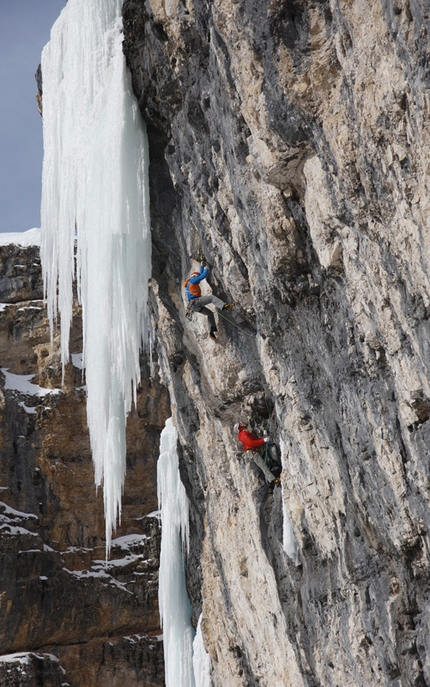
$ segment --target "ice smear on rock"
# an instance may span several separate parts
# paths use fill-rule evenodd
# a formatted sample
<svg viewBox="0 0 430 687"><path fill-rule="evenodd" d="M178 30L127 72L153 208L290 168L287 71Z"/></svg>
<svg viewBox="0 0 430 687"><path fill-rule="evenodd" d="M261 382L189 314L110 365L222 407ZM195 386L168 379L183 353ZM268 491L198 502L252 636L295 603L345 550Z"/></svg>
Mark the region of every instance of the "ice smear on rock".
<svg viewBox="0 0 430 687"><path fill-rule="evenodd" d="M294 562L296 566L300 566L299 550L288 514L286 507L285 500L284 488L282 484L282 501L283 523L283 549L289 558ZM286 451L284 442L281 439L281 446L282 466L284 471L287 466L285 455L285 451Z"/></svg>
<svg viewBox="0 0 430 687"><path fill-rule="evenodd" d="M148 187L148 161L146 133L133 93L122 50L121 0L69 0L51 31L51 39L42 52L44 158L42 180L42 208L41 255L51 329L55 326L58 310L61 316L61 345L63 368L69 357L69 331L72 314L73 280L77 277L79 298L82 304L84 349L83 356L87 386L87 413L97 486L103 484L106 525L106 543L109 551L112 532L121 514L121 499L125 468L125 425L140 379L139 350L145 339L147 292L151 268ZM76 273L73 260L76 242Z"/></svg>
<svg viewBox="0 0 430 687"><path fill-rule="evenodd" d="M295 539L294 534L288 514L285 506L284 497L283 493L283 548L288 557L294 562L296 566L300 565L300 561L297 543Z"/></svg>
<svg viewBox="0 0 430 687"><path fill-rule="evenodd" d="M190 620L191 608L186 588L183 548L188 548L188 523L189 505L185 490L180 478L177 450L177 433L172 421L168 419L161 434L160 443L160 455L157 467L158 491L158 500L161 511L161 521L162 533L159 578L159 595L160 617L163 628L166 687L195 687L193 668L193 643L194 631Z"/></svg>

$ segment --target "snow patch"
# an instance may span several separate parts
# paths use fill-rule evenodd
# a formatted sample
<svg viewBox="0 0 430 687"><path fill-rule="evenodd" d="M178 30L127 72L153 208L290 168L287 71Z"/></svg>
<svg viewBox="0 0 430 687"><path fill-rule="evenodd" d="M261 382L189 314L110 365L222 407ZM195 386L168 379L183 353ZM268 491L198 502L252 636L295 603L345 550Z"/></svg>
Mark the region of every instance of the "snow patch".
<svg viewBox="0 0 430 687"><path fill-rule="evenodd" d="M20 402L18 405L23 408L26 413L31 414L36 414L37 412L36 408L34 407L32 407L26 406L24 402Z"/></svg>
<svg viewBox="0 0 430 687"><path fill-rule="evenodd" d="M8 245L13 244L24 247L31 246L40 246L40 228L33 228L24 232L4 233L0 233L0 246Z"/></svg>
<svg viewBox="0 0 430 687"><path fill-rule="evenodd" d="M112 547L118 547L122 549L128 550L130 547L134 547L138 545L143 545L144 541L148 539L148 536L143 534L129 534L124 536L113 539L111 543Z"/></svg>
<svg viewBox="0 0 430 687"><path fill-rule="evenodd" d="M161 511L160 510L156 510L151 512L142 518L142 519L152 517L156 517L154 518L160 519L161 515Z"/></svg>
<svg viewBox="0 0 430 687"><path fill-rule="evenodd" d="M43 397L49 394L57 394L64 393L59 389L51 389L43 388L31 382L35 375L19 375L7 372L9 368L0 368L1 372L5 375L5 383L4 390L12 390L22 394Z"/></svg>
<svg viewBox="0 0 430 687"><path fill-rule="evenodd" d="M30 531L22 527L10 525L9 523L5 523L0 525L0 530L1 532L11 536L16 536L23 535L37 537L38 534Z"/></svg>
<svg viewBox="0 0 430 687"><path fill-rule="evenodd" d="M16 653L0 656L0 663L19 663L23 665L31 665L31 657L29 653Z"/></svg>
<svg viewBox="0 0 430 687"><path fill-rule="evenodd" d="M71 356L73 366L78 369L83 369L83 360L82 353L72 353Z"/></svg>
<svg viewBox="0 0 430 687"><path fill-rule="evenodd" d="M39 311L43 309L42 306L39 306L30 305L26 306L23 306L19 308L18 308L17 312L20 312L28 310L35 310Z"/></svg>
<svg viewBox="0 0 430 687"><path fill-rule="evenodd" d="M0 501L0 507L2 510L1 515L5 515L10 516L16 519L21 520L38 519L38 516L36 514L23 512L17 510L13 508L5 503Z"/></svg>
<svg viewBox="0 0 430 687"><path fill-rule="evenodd" d="M70 570L66 568L62 568L63 571L81 580L91 578L97 578L101 580L106 582L110 586L115 586L129 594L133 594L126 587L126 586L107 573L104 568L105 562L101 562L99 566L94 565L92 570Z"/></svg>

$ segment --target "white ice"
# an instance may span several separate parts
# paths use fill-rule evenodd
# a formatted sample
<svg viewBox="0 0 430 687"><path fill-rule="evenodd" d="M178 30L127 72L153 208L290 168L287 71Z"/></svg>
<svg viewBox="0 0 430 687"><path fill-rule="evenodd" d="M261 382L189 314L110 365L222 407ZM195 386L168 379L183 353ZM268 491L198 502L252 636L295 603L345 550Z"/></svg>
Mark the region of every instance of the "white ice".
<svg viewBox="0 0 430 687"><path fill-rule="evenodd" d="M202 614L200 616L197 627L196 635L193 642L193 665L195 681L195 687L211 687L210 670L211 672L211 663L209 654L205 650L201 627L202 621Z"/></svg>
<svg viewBox="0 0 430 687"><path fill-rule="evenodd" d="M157 466L158 490L158 500L161 513L161 523L162 533L159 578L159 598L160 616L163 629L166 687L195 687L193 667L193 644L194 632L191 622L191 608L186 588L183 550L188 548L188 530L189 503L180 477L177 450L177 432L173 424L172 419L168 419L161 434L160 443L160 454Z"/></svg>
<svg viewBox="0 0 430 687"><path fill-rule="evenodd" d="M283 522L283 549L289 558L293 561L296 566L300 565L299 550L294 534L290 519L289 518L286 506L284 490L283 484L281 482L282 488L282 500ZM285 454L286 450L284 442L281 439L281 453L283 470L286 470L286 463Z"/></svg>
<svg viewBox="0 0 430 687"><path fill-rule="evenodd" d="M87 389L87 415L97 485L103 485L106 526L106 544L109 551L113 529L120 518L126 454L125 437L126 418L136 397L136 389L140 381L139 351L146 335L148 282L151 268L149 216L148 159L146 133L132 89L122 50L121 0L69 0L51 31L51 39L42 52L44 157L42 178L41 235L41 254L50 325L54 329L58 310L61 316L61 346L63 367L69 358L69 331L72 313L72 284L76 276L83 317L83 364L85 368ZM74 262L75 248L77 264L76 273Z"/></svg>
<svg viewBox="0 0 430 687"><path fill-rule="evenodd" d="M82 370L83 368L82 353L72 353L71 356L72 363L75 368L80 369Z"/></svg>

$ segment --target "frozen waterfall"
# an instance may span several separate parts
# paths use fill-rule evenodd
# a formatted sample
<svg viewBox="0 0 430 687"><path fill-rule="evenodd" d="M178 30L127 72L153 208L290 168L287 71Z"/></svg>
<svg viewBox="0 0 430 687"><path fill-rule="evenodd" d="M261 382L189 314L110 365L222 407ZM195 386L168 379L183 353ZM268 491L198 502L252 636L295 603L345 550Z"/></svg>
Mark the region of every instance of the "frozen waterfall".
<svg viewBox="0 0 430 687"><path fill-rule="evenodd" d="M106 543L109 551L112 532L121 514L121 500L125 469L125 425L140 379L139 352L145 337L148 280L151 270L148 185L148 159L146 133L133 93L122 50L121 0L69 0L52 29L50 41L42 52L44 157L42 178L41 253L51 332L59 313L61 320L61 348L63 367L69 358L69 329L72 316L73 282L76 277L83 318L83 356L87 385L87 414L97 485L103 485L106 525Z"/></svg>
<svg viewBox="0 0 430 687"><path fill-rule="evenodd" d="M193 664L193 646L194 632L191 622L191 608L186 588L183 548L188 546L188 523L189 505L185 490L180 478L177 451L177 433L172 421L168 419L161 434L160 443L160 455L157 466L158 492L158 500L161 511L161 523L162 533L159 578L159 596L160 616L163 628L163 634L166 680L166 687L195 687Z"/></svg>

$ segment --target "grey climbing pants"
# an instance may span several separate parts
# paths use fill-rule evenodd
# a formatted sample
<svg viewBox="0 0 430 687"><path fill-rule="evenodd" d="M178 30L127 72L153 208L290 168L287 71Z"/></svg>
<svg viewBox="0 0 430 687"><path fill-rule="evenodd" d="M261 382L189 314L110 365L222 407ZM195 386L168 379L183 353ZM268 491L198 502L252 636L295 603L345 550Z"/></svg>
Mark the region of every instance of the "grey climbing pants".
<svg viewBox="0 0 430 687"><path fill-rule="evenodd" d="M221 310L225 304L221 299L212 294L200 297L192 299L192 308L193 312L204 314L208 319L210 331L216 331L216 326L215 319L213 311L205 307L205 306L212 303L216 307Z"/></svg>
<svg viewBox="0 0 430 687"><path fill-rule="evenodd" d="M272 483L276 478L266 465L264 459L258 451L254 450L249 450L245 452L251 457L254 462L262 471L264 475L267 484Z"/></svg>

